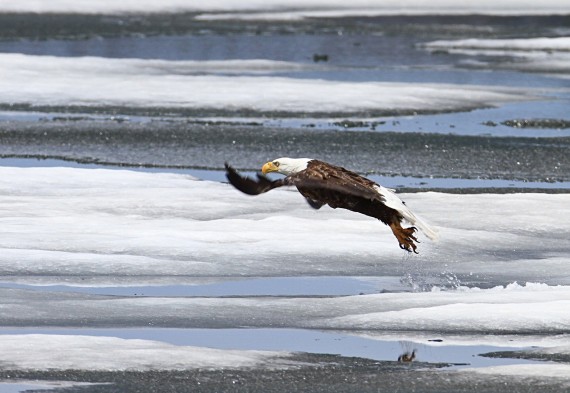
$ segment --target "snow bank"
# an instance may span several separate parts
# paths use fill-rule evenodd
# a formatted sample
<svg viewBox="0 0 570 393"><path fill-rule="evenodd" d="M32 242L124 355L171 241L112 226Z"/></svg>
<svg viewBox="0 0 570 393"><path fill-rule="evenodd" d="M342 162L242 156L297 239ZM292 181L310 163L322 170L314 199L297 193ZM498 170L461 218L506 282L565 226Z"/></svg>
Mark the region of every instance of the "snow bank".
<svg viewBox="0 0 570 393"><path fill-rule="evenodd" d="M93 58L68 58L14 54L0 54L0 74L8 76L0 80L0 103L57 106L79 105L90 106L165 107L171 108L214 109L228 111L246 110L264 112L271 111L304 112L409 111L435 111L466 110L532 99L527 90L500 88L502 87L461 85L364 82L358 83L265 76L231 76L217 75L235 67L242 74L300 69L306 66L291 63L264 61L225 61L212 62ZM208 69L208 75L201 74Z"/></svg>
<svg viewBox="0 0 570 393"><path fill-rule="evenodd" d="M143 340L128 340L110 337L51 335L31 335L0 335L0 368L7 370L23 369L30 370L71 370L114 371L137 370L135 371L166 370L208 369L258 367L268 364L272 367L278 367L288 355L284 352L279 352L244 350L224 350L196 347L176 346L160 342Z"/></svg>

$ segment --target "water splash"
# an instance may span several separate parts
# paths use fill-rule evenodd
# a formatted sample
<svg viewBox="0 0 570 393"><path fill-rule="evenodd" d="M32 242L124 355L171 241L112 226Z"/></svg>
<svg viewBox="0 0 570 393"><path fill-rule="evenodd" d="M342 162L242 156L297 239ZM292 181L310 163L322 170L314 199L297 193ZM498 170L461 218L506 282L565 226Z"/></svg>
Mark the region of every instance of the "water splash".
<svg viewBox="0 0 570 393"><path fill-rule="evenodd" d="M425 292L441 290L456 290L463 286L459 277L452 271L446 268L439 273L428 270L424 261L420 258L415 258L407 256L403 257L401 265L403 270L400 280L400 284L410 287L412 292Z"/></svg>

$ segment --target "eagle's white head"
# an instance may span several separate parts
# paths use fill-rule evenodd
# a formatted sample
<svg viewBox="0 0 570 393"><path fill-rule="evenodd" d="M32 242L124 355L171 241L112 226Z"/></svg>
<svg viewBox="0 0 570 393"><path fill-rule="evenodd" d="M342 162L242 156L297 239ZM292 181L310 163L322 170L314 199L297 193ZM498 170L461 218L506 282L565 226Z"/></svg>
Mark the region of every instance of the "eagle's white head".
<svg viewBox="0 0 570 393"><path fill-rule="evenodd" d="M265 174L272 172L276 172L287 176L293 174L297 173L307 168L308 163L313 159L307 158L295 158L283 157L270 161L263 165L262 169L262 173Z"/></svg>

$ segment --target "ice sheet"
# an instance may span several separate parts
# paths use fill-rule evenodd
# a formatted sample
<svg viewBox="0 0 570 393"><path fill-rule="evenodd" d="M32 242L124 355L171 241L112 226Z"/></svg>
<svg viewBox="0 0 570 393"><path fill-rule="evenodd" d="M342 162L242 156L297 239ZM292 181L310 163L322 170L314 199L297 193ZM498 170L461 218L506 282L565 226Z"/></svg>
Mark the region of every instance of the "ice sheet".
<svg viewBox="0 0 570 393"><path fill-rule="evenodd" d="M106 296L44 290L0 288L0 318L5 326L238 328L251 327L322 329L342 330L367 335L397 333L418 343L427 337L460 337L467 345L485 342L485 336L518 335L518 342L565 346L563 335L570 330L570 288L568 281L570 222L570 194L455 195L427 193L401 195L410 208L440 229L441 240L437 243L421 242L420 256L409 256L400 250L387 227L361 215L325 208L313 212L294 190L278 190L256 197L245 196L226 184L198 180L186 175L98 169L62 168L0 168L0 275L6 280L47 284L102 285L119 281L118 285L143 285L185 280L258 276L353 274L363 271L372 276L401 275L415 285L443 272L456 281L455 289L442 290L438 285L428 292L384 293L338 297L176 297ZM285 360L256 353L212 352L208 350L110 338L39 336L36 341L18 336L0 336L0 359L16 368L53 367L77 367L81 359L100 369L158 369L221 366L226 359L234 366L284 365ZM460 277L475 277L485 280L493 277L522 282L487 289L462 287ZM24 341L40 349L38 354L21 350ZM53 363L50 357L62 352L67 351L60 363ZM487 369L492 373L519 372L515 369ZM567 285L521 283L527 279ZM553 339L544 341L528 339L546 334Z"/></svg>
<svg viewBox="0 0 570 393"><path fill-rule="evenodd" d="M51 391L57 389L87 388L96 385L104 385L107 383L102 383L100 384L96 383L61 381L47 381L33 380L17 379L16 382L8 382L1 380L0 383L0 390L4 393L18 393L32 391Z"/></svg>
<svg viewBox="0 0 570 393"><path fill-rule="evenodd" d="M3 233L0 239L0 274L26 284L26 276L34 283L54 284L99 285L140 285L147 283L179 283L201 277L267 277L312 275L381 276L402 276L419 289L433 278L442 274L459 283L462 279L485 282L541 281L553 284L569 284L570 278L567 268L570 254L570 194L455 195L436 193L407 194L401 196L412 210L440 230L440 242L431 242L420 234L419 256L410 256L399 248L389 229L378 221L344 210L325 207L318 211L311 210L296 191L284 188L254 198L243 194L226 184L198 180L184 175L116 170L65 168L25 168L1 167L0 172L0 217Z"/></svg>
<svg viewBox="0 0 570 393"><path fill-rule="evenodd" d="M488 367L463 369L459 372L483 374L487 375L516 376L522 378L539 378L560 379L566 381L570 381L570 365L566 364L534 364L530 365L526 364L522 364L518 365L512 365Z"/></svg>
<svg viewBox="0 0 570 393"><path fill-rule="evenodd" d="M241 350L225 350L197 347L177 346L155 341L116 338L107 337L29 334L31 335L0 335L0 365L3 370L17 369L46 370L69 370L114 371L135 370L139 371L160 370L184 370L197 368L204 369L259 367L269 363L274 367L284 366L288 354L284 352Z"/></svg>
<svg viewBox="0 0 570 393"><path fill-rule="evenodd" d="M498 288L415 293L386 293L328 298L312 297L287 298L271 297L233 297L228 298L184 297L120 297L41 292L0 288L1 300L0 316L5 326L62 326L71 327L94 326L135 327L226 328L253 327L329 329L351 331L404 332L417 333L419 337L429 332L436 337L442 334L473 335L472 341L481 341L483 335L516 334L541 335L565 334L570 330L570 317L567 312L570 302L570 286L553 287L542 284L529 284L525 286L510 286Z"/></svg>
<svg viewBox="0 0 570 393"><path fill-rule="evenodd" d="M309 113L320 112L397 111L435 111L466 110L531 99L532 91L488 86L373 82L352 83L312 79L300 79L272 76L232 76L216 75L234 67L243 74L303 68L300 64L266 61L248 61L210 62L96 58L92 57L74 58L12 54L0 54L0 74L9 76L0 80L0 103L57 106L79 105L86 106L166 107L173 108L203 108L227 111L247 110L261 112L276 111ZM206 69L210 70L208 75L198 74Z"/></svg>
<svg viewBox="0 0 570 393"><path fill-rule="evenodd" d="M370 313L364 313L335 318L328 322L331 326L346 329L407 330L450 332L457 331L484 333L488 332L517 333L534 333L545 332L562 333L570 330L570 319L565 316L564 309L570 306L569 299L561 293L567 291L569 287L549 287L529 284L523 289L517 285L473 292L469 290L465 292L444 293L440 297L432 293L424 297L430 304L425 304L421 298L415 299L418 303L396 311L386 310ZM444 299L444 304L438 302Z"/></svg>
<svg viewBox="0 0 570 393"><path fill-rule="evenodd" d="M427 2L422 0L379 1L369 0L356 0L349 3L339 0L274 0L270 1L252 0L243 1L231 0L213 0L206 2L190 2L183 0L166 0L158 2L151 0L135 1L85 0L81 1L65 0L46 1L24 0L15 2L10 0L0 0L0 12L28 12L45 13L49 12L66 13L100 13L105 14L114 13L137 12L149 13L154 12L262 12L269 17L276 17L276 13L282 17L323 16L379 15L394 14L505 14L514 15L537 14L566 14L570 11L566 0L546 0L539 3L529 1L503 0L498 1L482 0L475 3L469 2L458 2L451 0L439 0Z"/></svg>
<svg viewBox="0 0 570 393"><path fill-rule="evenodd" d="M520 71L557 73L566 78L570 72L570 37L544 37L540 38L498 39L479 39L445 40L433 41L420 45L430 51L446 51L450 53L476 57L484 56L489 58L488 63L480 60L461 63L471 67L488 67L490 62L494 68L519 70ZM510 62L507 58L511 58Z"/></svg>
<svg viewBox="0 0 570 393"><path fill-rule="evenodd" d="M527 352L533 353L540 354L563 354L570 355L570 345L564 345L562 346L558 346L547 348L534 349Z"/></svg>
<svg viewBox="0 0 570 393"><path fill-rule="evenodd" d="M548 51L570 51L570 37L544 37L540 38L499 39L480 39L444 40L433 41L422 45L430 49L441 49L445 48L462 49L483 49L520 50L529 51L533 50Z"/></svg>
<svg viewBox="0 0 570 393"><path fill-rule="evenodd" d="M487 279L494 276L509 281L541 280L552 283L568 283L570 223L570 195L530 194L498 195L453 195L429 193L402 195L410 208L440 229L441 240L435 244L422 237L420 256L409 256L402 251L388 229L380 223L354 213L326 208L314 212L293 190L278 190L256 197L245 196L226 184L199 180L182 175L114 170L67 168L4 168L0 168L0 218L4 235L0 238L0 273L10 281L15 277L36 284L43 277L43 284L108 285L142 285L162 279L162 283L202 277L316 275L364 273L377 276L401 275L418 287L431 276L443 273L460 286L460 276ZM570 287L541 284L513 285L491 289L466 289L459 286L457 290L384 294L329 299L197 298L125 298L54 293L46 306L47 295L26 290L2 289L4 302L0 314L5 324L91 325L145 325L210 327L263 326L390 330L491 333L562 333L570 330Z"/></svg>
<svg viewBox="0 0 570 393"><path fill-rule="evenodd" d="M562 348L570 342L570 335L566 334L517 334L455 333L437 333L426 331L427 332L400 331L394 332L374 330L363 331L351 331L350 334L367 339L383 341L399 341L408 343L412 346L428 348L429 347L440 348L455 347L490 346L495 347L491 351L512 350L523 348L539 347L545 350L552 348L552 353L559 353L557 347ZM477 355L491 350L479 350Z"/></svg>

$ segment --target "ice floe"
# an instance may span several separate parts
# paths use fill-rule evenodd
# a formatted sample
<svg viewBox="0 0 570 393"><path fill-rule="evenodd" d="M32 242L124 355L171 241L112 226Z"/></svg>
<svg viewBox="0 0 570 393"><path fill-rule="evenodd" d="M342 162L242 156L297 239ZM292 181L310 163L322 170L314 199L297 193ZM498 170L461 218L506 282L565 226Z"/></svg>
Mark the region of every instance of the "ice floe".
<svg viewBox="0 0 570 393"><path fill-rule="evenodd" d="M257 112L340 113L370 111L380 112L443 111L459 111L499 105L510 102L533 99L531 91L512 88L466 85L371 82L344 82L272 76L221 75L236 65L236 70L244 74L304 67L290 63L263 61L198 62L130 59L85 58L70 58L13 54L0 54L0 73L9 76L0 80L0 103L39 106L87 106L94 107L109 106L208 109L231 112L247 110ZM208 75L201 74L208 68Z"/></svg>
<svg viewBox="0 0 570 393"><path fill-rule="evenodd" d="M570 37L541 37L543 38L495 39L483 39L477 38L457 40L439 40L423 44L423 46L429 49L490 49L508 51L514 50L519 51L570 51Z"/></svg>
<svg viewBox="0 0 570 393"><path fill-rule="evenodd" d="M539 194L457 196L433 193L411 194L402 197L412 209L441 230L441 242L424 241L420 247L421 257L407 261L387 228L379 222L347 211L328 209L312 211L295 191L279 190L253 199L224 184L197 180L183 175L140 173L130 171L96 170L65 168L0 168L0 198L4 233L0 245L4 250L0 258L3 273L13 276L29 274L40 269L43 276L67 274L68 278L93 275L102 279L141 275L210 277L234 275L244 277L316 274L371 275L401 275L405 269L420 261L419 272L449 271L474 278L507 277L509 281L543 279L553 283L566 282L569 278L566 272L569 223L568 196ZM287 265L277 262L287 258Z"/></svg>
<svg viewBox="0 0 570 393"><path fill-rule="evenodd" d="M442 274L454 276L458 281L497 283L540 281L552 284L569 284L570 280L567 268L570 248L570 206L568 194L455 195L436 193L407 194L401 196L414 212L439 229L441 241L433 242L421 237L420 256L409 257L399 248L389 229L378 221L348 211L326 208L316 211L309 208L301 196L292 190L279 190L254 198L242 194L227 184L198 180L184 175L98 169L1 167L0 172L0 216L3 232L0 242L0 272L9 280L57 285L61 280L78 285L137 285L143 283L190 283L197 279L217 277L267 277L315 275L378 276L405 276L416 285L429 285L432 278Z"/></svg>
<svg viewBox="0 0 570 393"><path fill-rule="evenodd" d="M543 378L560 379L566 381L570 381L570 365L566 364L518 364L514 365L496 366L491 367L471 368L462 370L461 372L470 373L475 373L483 375L506 376L515 376L521 378Z"/></svg>
<svg viewBox="0 0 570 393"><path fill-rule="evenodd" d="M3 281L44 285L63 284L85 286L195 284L202 280L260 277L348 275L400 276L429 289L429 280L442 274L457 280L450 291L435 285L430 292L386 293L335 298L210 298L120 297L36 291L2 288L1 318L6 325L77 326L136 326L207 327L270 326L359 330L505 334L564 333L570 331L570 279L568 275L570 223L570 206L567 194L461 195L426 193L402 195L410 208L440 229L440 242L422 241L419 256L409 256L399 248L388 228L374 220L346 211L325 208L314 212L296 192L281 189L254 198L242 194L227 184L199 180L183 175L98 169L60 168L0 168L0 218L3 234L0 240L0 272ZM477 283L522 282L486 289L462 287L461 280Z"/></svg>
<svg viewBox="0 0 570 393"><path fill-rule="evenodd" d="M457 331L486 333L487 332L500 333L531 333L546 332L561 333L570 331L570 319L564 316L564 311L570 304L561 292L567 292L568 287L553 287L530 285L519 289L517 285L474 292L470 291L437 294L431 293L420 299L409 299L405 294L401 298L405 303L408 299L412 304L398 310L386 310L370 313L362 313L335 318L327 322L331 326L344 329L409 330L451 332ZM383 299L389 303L393 299ZM424 300L430 305L422 304ZM445 299L442 304L438 302Z"/></svg>
<svg viewBox="0 0 570 393"><path fill-rule="evenodd" d="M0 315L5 326L58 326L75 327L98 326L127 327L233 328L278 328L332 329L354 332L400 332L417 333L415 340L429 332L433 335L471 335L471 342L482 341L481 336L505 334L552 335L567 334L570 330L570 317L567 312L570 302L570 286L545 286L538 291L532 283L526 286L416 293L385 293L327 298L313 297L231 297L227 298L193 297L125 297L90 295L11 289L0 289L2 297Z"/></svg>
<svg viewBox="0 0 570 393"><path fill-rule="evenodd" d="M4 286L0 291L0 317L4 326L69 327L291 328L341 330L368 337L385 337L395 333L414 342L426 342L425 338L445 337L444 345L458 342L470 345L516 336L514 344L565 347L570 325L570 279L568 275L570 223L570 206L568 194L451 195L438 193L402 194L409 207L440 229L441 241L434 243L422 238L420 256L409 256L399 249L389 230L379 222L352 213L325 208L313 212L296 192L281 189L256 197L245 196L226 184L199 180L185 175L101 169L0 167L0 273L3 282L39 285L97 286L195 284L205 281L250 277L316 276L339 275L401 276L416 285L443 273L458 279L452 287L433 286L430 291L381 293L337 297L251 296L245 295L234 297L114 296ZM286 363L286 359L271 353L214 351L149 342L78 336L22 336L0 335L0 360L5 368L63 368L84 367L109 370L185 369L190 367L256 367ZM496 375L523 369L487 369ZM62 353L64 347L66 356L53 363L51 357ZM461 285L461 280L472 280L472 288ZM511 283L488 288L491 282Z"/></svg>
<svg viewBox="0 0 570 393"><path fill-rule="evenodd" d="M490 66L494 68L533 72L560 73L560 77L567 77L570 73L570 37L542 37L538 38L486 39L441 40L425 43L420 46L433 52L440 51L474 57L486 57L491 59L487 61L477 60L460 63L465 66L486 68Z"/></svg>
<svg viewBox="0 0 570 393"><path fill-rule="evenodd" d="M561 354L570 355L570 343L569 345L559 346L552 347L548 348L533 349L528 351L526 351L526 353L531 354L536 354L540 355L545 354L545 355L552 354Z"/></svg>
<svg viewBox="0 0 570 393"><path fill-rule="evenodd" d="M360 16L407 14L470 14L515 15L540 14L568 14L570 10L565 0L546 0L539 3L510 0L493 1L489 0L482 0L475 3L469 2L458 2L451 0L439 0L427 2L422 0L381 1L359 0L348 2L337 0L311 0L307 1L293 0L274 0L270 1L250 0L245 1L229 0L213 0L206 2L190 2L182 0L168 0L157 2L152 0L136 1L118 1L104 0L99 1L89 0L78 1L66 0L44 1L24 0L20 1L0 0L0 12L66 13L108 14L117 13L193 12L200 13L231 13L225 17L254 16L268 18L287 18Z"/></svg>
<svg viewBox="0 0 570 393"><path fill-rule="evenodd" d="M165 370L208 369L258 367L269 364L278 368L280 361L284 367L288 354L284 352L241 350L225 350L196 347L177 346L155 341L131 339L127 340L113 337L99 337L75 335L56 335L24 334L22 335L0 335L0 367L4 370L26 369L31 370L68 370L117 371L134 370L138 371Z"/></svg>

